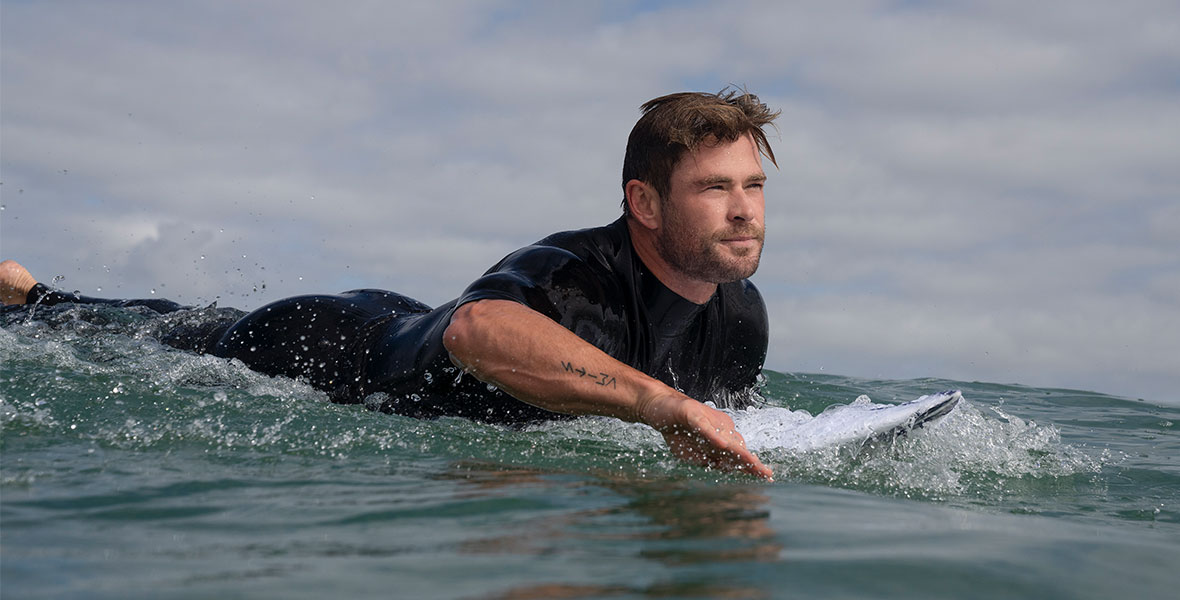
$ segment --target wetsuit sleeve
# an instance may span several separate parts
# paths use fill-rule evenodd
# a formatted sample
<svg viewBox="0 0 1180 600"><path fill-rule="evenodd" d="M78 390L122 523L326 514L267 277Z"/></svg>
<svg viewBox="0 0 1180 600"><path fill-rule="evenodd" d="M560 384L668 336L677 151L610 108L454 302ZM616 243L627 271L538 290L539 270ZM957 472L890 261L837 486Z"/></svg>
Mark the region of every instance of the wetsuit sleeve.
<svg viewBox="0 0 1180 600"><path fill-rule="evenodd" d="M546 246L529 246L510 254L469 286L459 298L457 306L478 300L497 299L516 301L557 320L566 304L575 303L578 298L594 294L600 286L581 259L567 250Z"/></svg>
<svg viewBox="0 0 1180 600"><path fill-rule="evenodd" d="M550 246L529 246L511 254L470 285L456 302L456 307L473 301L493 299L516 301L552 319L590 343L615 356L621 345L620 320L610 308L619 304L616 293L607 284L615 279L568 250Z"/></svg>

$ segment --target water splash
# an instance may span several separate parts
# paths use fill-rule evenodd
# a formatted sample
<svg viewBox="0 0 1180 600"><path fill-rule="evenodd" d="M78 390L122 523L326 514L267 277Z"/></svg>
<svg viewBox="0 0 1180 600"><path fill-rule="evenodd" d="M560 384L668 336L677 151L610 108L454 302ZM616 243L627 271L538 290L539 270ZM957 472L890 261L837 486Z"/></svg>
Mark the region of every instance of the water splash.
<svg viewBox="0 0 1180 600"><path fill-rule="evenodd" d="M1000 419L991 417L965 398L946 416L906 435L883 443L824 448L803 452L773 445L774 436L761 435L760 431L779 431L799 426L814 418L807 411L773 407L750 409L734 415L739 431L752 431L752 448L782 476L804 481L910 496L941 498L949 496L1003 496L1014 480L1055 478L1094 473L1101 469L1105 457L1094 457L1063 442L1057 428L1005 415ZM867 397L861 396L854 403L872 403Z"/></svg>
<svg viewBox="0 0 1180 600"><path fill-rule="evenodd" d="M173 324L171 320L221 318L216 307L179 313L160 319L125 308L43 306L37 320L7 319L0 331L0 360L5 366L5 381L0 396L0 430L5 443L26 434L87 440L101 447L138 450L257 453L270 461L289 456L348 457L397 454L410 461L446 457L558 470L617 472L634 476L700 477L701 470L673 461L657 432L645 426L596 417L542 424L520 430L453 419L423 421L371 412L360 407L331 405L324 394L298 381L259 375L239 362L174 350L154 341L160 330ZM1010 496L1034 481L1064 480L1097 472L1109 457L1094 457L1063 442L1057 429L967 400L942 419L893 442L878 447L837 447L799 454L775 445L771 435L814 419L810 411L785 406L809 406L817 411L847 390L801 391L771 383L760 406L730 413L758 455L774 469L778 480L837 486L895 495L930 498L962 497L984 499ZM872 403L866 396L850 403Z"/></svg>

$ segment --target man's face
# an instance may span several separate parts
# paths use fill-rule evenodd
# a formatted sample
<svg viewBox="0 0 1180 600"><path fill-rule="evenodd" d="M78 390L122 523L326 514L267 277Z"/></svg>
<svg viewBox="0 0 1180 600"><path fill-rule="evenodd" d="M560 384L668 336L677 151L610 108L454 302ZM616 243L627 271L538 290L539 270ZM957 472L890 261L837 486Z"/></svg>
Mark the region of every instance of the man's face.
<svg viewBox="0 0 1180 600"><path fill-rule="evenodd" d="M687 153L676 166L671 176L668 197L660 200L662 223L656 242L660 255L670 266L691 278L716 284L736 281L751 276L758 267L764 239L764 208L763 185L766 177L761 167L761 157L752 138L747 135L733 142L700 146L695 153Z"/></svg>

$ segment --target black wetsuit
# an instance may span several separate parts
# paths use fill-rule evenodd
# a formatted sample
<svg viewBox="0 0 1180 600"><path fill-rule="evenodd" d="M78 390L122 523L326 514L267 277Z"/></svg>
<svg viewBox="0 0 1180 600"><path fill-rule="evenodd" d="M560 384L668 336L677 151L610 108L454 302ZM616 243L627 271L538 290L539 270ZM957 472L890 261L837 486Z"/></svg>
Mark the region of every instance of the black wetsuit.
<svg viewBox="0 0 1180 600"><path fill-rule="evenodd" d="M228 358L237 358L259 372L302 379L328 392L335 402L363 402L372 408L416 417L461 416L484 421L515 423L557 418L563 416L525 403L460 372L451 362L441 339L455 309L468 302L490 299L515 300L549 317L613 357L697 399L714 401L720 406L739 406L755 385L765 357L768 335L766 310L758 290L747 280L721 285L707 304L697 305L672 292L649 271L634 252L624 218L604 227L558 233L508 255L469 286L459 298L434 309L411 298L381 290L357 290L338 295L302 296L280 300L232 321L178 329L162 337L171 345ZM80 302L147 306L158 312L170 312L184 307L164 300L112 301L66 294L38 285L29 295L30 303ZM568 365L571 374L609 384L609 376L579 371L579 365Z"/></svg>

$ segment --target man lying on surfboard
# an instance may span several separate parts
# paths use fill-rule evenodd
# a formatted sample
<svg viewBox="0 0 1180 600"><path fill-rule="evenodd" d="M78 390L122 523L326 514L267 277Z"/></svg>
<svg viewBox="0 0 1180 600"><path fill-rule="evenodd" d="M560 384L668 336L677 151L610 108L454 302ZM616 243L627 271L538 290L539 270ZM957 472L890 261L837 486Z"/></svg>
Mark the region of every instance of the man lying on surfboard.
<svg viewBox="0 0 1180 600"><path fill-rule="evenodd" d="M239 360L262 373L300 378L324 390L335 402L364 403L372 408L419 417L453 415L493 422L518 423L576 415L602 415L647 424L661 432L674 455L691 462L770 478L773 472L748 450L728 415L701 402L739 408L750 398L768 349L767 314L760 294L748 279L758 267L764 239L763 156L775 160L763 129L778 116L752 94L724 90L718 94L678 93L650 100L629 136L623 168L623 216L607 226L554 234L505 257L453 301L436 308L392 292L372 290L289 298L232 319L179 328L161 341L177 347ZM187 308L164 300L108 300L63 293L38 283L19 263L0 262L0 292L5 304L97 303L147 307L162 313Z"/></svg>

